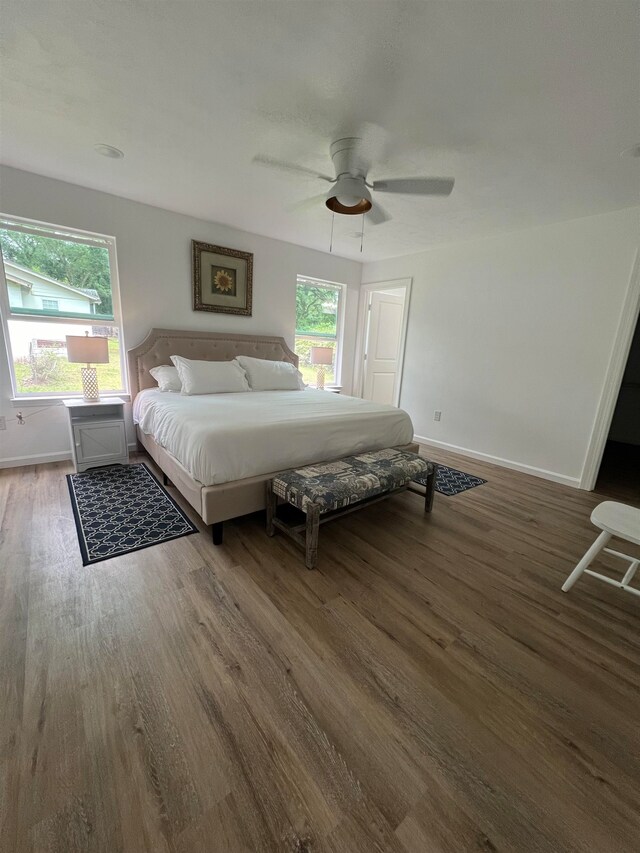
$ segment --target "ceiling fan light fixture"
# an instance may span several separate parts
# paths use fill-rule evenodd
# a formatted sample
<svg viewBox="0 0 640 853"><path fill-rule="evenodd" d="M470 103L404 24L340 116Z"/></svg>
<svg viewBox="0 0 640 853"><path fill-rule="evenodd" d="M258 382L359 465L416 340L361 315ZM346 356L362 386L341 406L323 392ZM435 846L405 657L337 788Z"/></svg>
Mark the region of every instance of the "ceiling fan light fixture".
<svg viewBox="0 0 640 853"><path fill-rule="evenodd" d="M330 197L325 203L328 209L335 213L350 215L357 215L368 212L372 207L372 202L367 199L360 199L355 205L344 205L335 197Z"/></svg>
<svg viewBox="0 0 640 853"><path fill-rule="evenodd" d="M355 178L348 176L341 176L332 189L328 192L325 203L327 208L335 213L350 215L360 215L369 211L372 206L371 196L363 178Z"/></svg>

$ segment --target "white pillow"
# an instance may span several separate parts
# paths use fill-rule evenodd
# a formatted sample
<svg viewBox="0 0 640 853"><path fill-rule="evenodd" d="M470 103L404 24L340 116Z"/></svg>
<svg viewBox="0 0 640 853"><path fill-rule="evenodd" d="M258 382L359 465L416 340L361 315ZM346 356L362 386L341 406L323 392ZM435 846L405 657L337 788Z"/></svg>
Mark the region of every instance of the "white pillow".
<svg viewBox="0 0 640 853"><path fill-rule="evenodd" d="M160 391L165 392L181 392L182 384L176 367L169 365L160 365L149 370L151 375L156 381Z"/></svg>
<svg viewBox="0 0 640 853"><path fill-rule="evenodd" d="M245 373L241 366L233 361L217 361L193 360L173 355L171 359L177 369L182 385L181 393L185 395L211 394L250 391Z"/></svg>
<svg viewBox="0 0 640 853"><path fill-rule="evenodd" d="M235 360L246 372L247 378L252 391L282 390L303 390L305 386L300 372L290 363L243 356L237 356Z"/></svg>

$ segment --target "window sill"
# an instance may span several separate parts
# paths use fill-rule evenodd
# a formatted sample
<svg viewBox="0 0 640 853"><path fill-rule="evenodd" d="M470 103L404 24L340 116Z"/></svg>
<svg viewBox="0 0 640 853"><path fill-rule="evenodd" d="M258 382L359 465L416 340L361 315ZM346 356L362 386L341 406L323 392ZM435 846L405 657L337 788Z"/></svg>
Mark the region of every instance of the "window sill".
<svg viewBox="0 0 640 853"><path fill-rule="evenodd" d="M63 399L68 399L72 397L77 397L80 401L83 395L74 395L70 393L63 397L59 396L25 397L10 397L11 404L16 408L41 406L41 407L58 405L62 405ZM130 402L131 398L129 394L125 393L111 392L101 395L101 400L111 396L116 396L126 402Z"/></svg>

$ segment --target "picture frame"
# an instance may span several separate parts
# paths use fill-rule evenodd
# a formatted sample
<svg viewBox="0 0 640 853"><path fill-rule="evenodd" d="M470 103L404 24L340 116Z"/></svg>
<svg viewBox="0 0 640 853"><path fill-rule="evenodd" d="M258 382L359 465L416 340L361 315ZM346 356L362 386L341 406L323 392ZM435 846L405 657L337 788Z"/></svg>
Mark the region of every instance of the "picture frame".
<svg viewBox="0 0 640 853"><path fill-rule="evenodd" d="M229 248L192 240L193 310L244 316L251 316L252 308L253 254Z"/></svg>

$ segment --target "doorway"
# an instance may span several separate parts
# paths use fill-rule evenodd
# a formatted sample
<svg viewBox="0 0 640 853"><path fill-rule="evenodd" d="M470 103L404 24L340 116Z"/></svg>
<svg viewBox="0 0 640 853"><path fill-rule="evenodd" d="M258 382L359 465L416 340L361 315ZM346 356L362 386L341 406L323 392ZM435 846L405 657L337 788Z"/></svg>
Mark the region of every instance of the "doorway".
<svg viewBox="0 0 640 853"><path fill-rule="evenodd" d="M355 386L360 396L373 402L399 406L411 284L411 279L396 280L362 285L360 300L357 371Z"/></svg>
<svg viewBox="0 0 640 853"><path fill-rule="evenodd" d="M636 326L613 415L594 491L623 502L640 503L640 320Z"/></svg>
<svg viewBox="0 0 640 853"><path fill-rule="evenodd" d="M613 348L607 370L603 389L591 434L580 480L579 487L590 491L596 488L599 472L611 426L623 379L629 359L629 354L640 323L640 249L635 255L633 266L621 312Z"/></svg>

